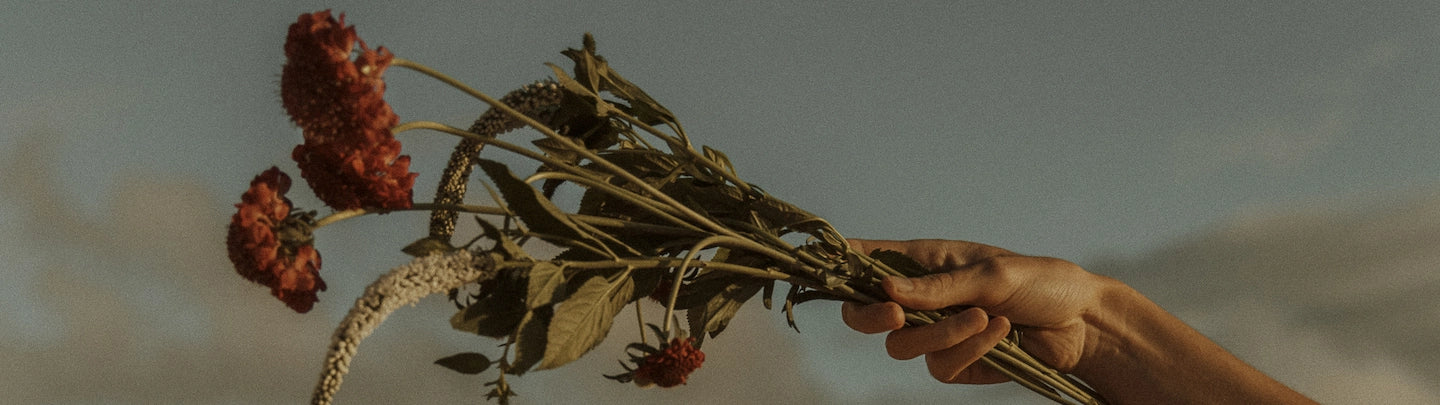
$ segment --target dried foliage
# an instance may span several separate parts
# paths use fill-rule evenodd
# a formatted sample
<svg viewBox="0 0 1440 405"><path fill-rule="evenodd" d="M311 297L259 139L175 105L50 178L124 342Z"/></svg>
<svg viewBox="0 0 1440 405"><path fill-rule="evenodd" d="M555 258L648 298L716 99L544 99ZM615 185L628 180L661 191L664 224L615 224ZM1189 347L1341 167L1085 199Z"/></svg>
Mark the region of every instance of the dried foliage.
<svg viewBox="0 0 1440 405"><path fill-rule="evenodd" d="M420 258L466 250L486 259L484 282L449 292L458 309L449 321L454 329L501 341L500 354L462 353L442 358L435 363L464 374L482 374L498 369L487 396L506 404L514 393L504 378L566 365L589 352L603 341L625 308L651 296L665 306L665 317L651 328L661 346L630 344L632 367L616 380L670 386L681 384L705 356L699 351L706 339L719 338L739 309L759 295L769 309L779 281L789 285L779 297L787 320L794 327L793 306L817 299L874 303L886 299L880 284L885 277L922 275L928 270L897 252L856 252L826 220L794 206L741 179L727 155L709 146L696 149L673 113L615 71L596 51L594 39L586 34L581 48L562 51L575 64L570 73L552 64L554 78L524 87L498 101L428 67L397 57L390 64L439 79L491 105L469 131L427 121L406 122L392 129L396 133L426 128L462 137L448 164L432 204L415 204L414 209L433 210L430 233L403 250ZM1023 385L1060 403L1101 403L1084 385L1049 368L1020 349L1012 336L981 360ZM539 165L522 176L511 166L479 156L486 144L531 159ZM483 232L464 244L452 243L457 213L472 213ZM473 166L483 172L490 205L464 205ZM496 136L524 125L544 135L525 146ZM931 323L959 309L907 312L908 324ZM550 199L563 187L579 188L580 202L566 208ZM552 257L536 257L526 248L539 241L564 249ZM361 214L387 211L373 208L369 211L343 211L318 221L315 227Z"/></svg>

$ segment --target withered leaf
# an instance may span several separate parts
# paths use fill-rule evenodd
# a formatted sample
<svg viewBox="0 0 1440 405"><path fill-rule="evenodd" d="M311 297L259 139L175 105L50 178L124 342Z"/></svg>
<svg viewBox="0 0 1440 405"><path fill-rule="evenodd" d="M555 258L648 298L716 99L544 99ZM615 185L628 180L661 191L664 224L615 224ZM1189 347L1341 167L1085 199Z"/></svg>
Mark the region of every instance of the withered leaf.
<svg viewBox="0 0 1440 405"><path fill-rule="evenodd" d="M795 298L801 290L801 286L799 285L792 284L786 296L783 310L786 316L787 324L798 333L799 331L793 312L795 302Z"/></svg>
<svg viewBox="0 0 1440 405"><path fill-rule="evenodd" d="M513 259L521 259L529 257L524 250L508 236L498 228L489 222L477 216L475 217L477 224L482 228L482 235L489 239L493 240L495 244L492 250L502 252L506 258Z"/></svg>
<svg viewBox="0 0 1440 405"><path fill-rule="evenodd" d="M708 337L713 338L723 331L742 305L751 298L763 288L763 284L759 283L740 282L726 286L720 293L712 297L705 305L691 308L687 311L687 316L692 332L699 342L703 340L708 331Z"/></svg>
<svg viewBox="0 0 1440 405"><path fill-rule="evenodd" d="M532 143L538 148L542 150L545 154L563 162L570 163L575 163L581 160L579 153L557 139L547 137L534 140Z"/></svg>
<svg viewBox="0 0 1440 405"><path fill-rule="evenodd" d="M594 37L587 33L584 38L582 49L568 49L561 52L575 62L574 70L577 81L595 93L608 92L629 103L629 113L644 122L651 125L675 122L674 114L661 105L637 86L622 77L609 66L607 61L596 53Z"/></svg>
<svg viewBox="0 0 1440 405"><path fill-rule="evenodd" d="M540 370L555 368L574 361L599 344L608 333L615 316L635 295L635 282L629 277L620 277L617 281L600 275L587 279L563 301L557 305L549 326L544 360L537 366Z"/></svg>
<svg viewBox="0 0 1440 405"><path fill-rule="evenodd" d="M500 338L511 335L527 311L522 298L513 292L505 291L498 291L479 300L452 316L450 323L454 329L494 338Z"/></svg>
<svg viewBox="0 0 1440 405"><path fill-rule="evenodd" d="M733 176L738 176L733 165L727 156L723 153L711 147L702 145L703 154L708 159L712 161L728 172Z"/></svg>
<svg viewBox="0 0 1440 405"><path fill-rule="evenodd" d="M478 159L477 163L486 174L491 178L509 207L532 231L573 240L588 240L592 238L574 224L564 213L536 189L517 177L502 163L486 159Z"/></svg>
<svg viewBox="0 0 1440 405"><path fill-rule="evenodd" d="M402 252L415 257L424 257L434 253L443 253L455 250L447 241L441 238L430 236L415 241L402 248Z"/></svg>
<svg viewBox="0 0 1440 405"><path fill-rule="evenodd" d="M773 280L763 285L762 296L762 302L765 309L770 310L772 309L772 298L775 288L775 283Z"/></svg>
<svg viewBox="0 0 1440 405"><path fill-rule="evenodd" d="M526 304L529 309L550 305L556 298L563 299L566 286L563 267L550 261L535 262L528 272Z"/></svg>
<svg viewBox="0 0 1440 405"><path fill-rule="evenodd" d="M544 358L547 345L547 336L550 323L553 316L553 307L548 306L535 309L527 313L521 321L516 334L516 343L510 347L515 351L515 359L510 365L509 373L515 375L522 375Z"/></svg>
<svg viewBox="0 0 1440 405"><path fill-rule="evenodd" d="M891 250L875 249L867 255L909 277L917 277L932 273L931 271L909 256L897 251Z"/></svg>
<svg viewBox="0 0 1440 405"><path fill-rule="evenodd" d="M434 364L445 367L463 374L478 374L487 370L492 362L483 354L471 352L464 352L436 360Z"/></svg>

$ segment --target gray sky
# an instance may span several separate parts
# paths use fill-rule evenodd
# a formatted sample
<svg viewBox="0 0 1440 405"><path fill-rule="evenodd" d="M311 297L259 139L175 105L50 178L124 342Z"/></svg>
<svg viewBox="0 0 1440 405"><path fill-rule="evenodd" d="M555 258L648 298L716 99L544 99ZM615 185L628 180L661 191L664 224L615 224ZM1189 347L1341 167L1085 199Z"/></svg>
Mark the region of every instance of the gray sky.
<svg viewBox="0 0 1440 405"><path fill-rule="evenodd" d="M331 329L367 282L406 259L397 248L424 233L424 214L396 214L326 227L318 236L330 288L312 313L299 316L232 273L223 248L224 226L249 179L272 164L297 175L288 151L301 140L278 104L278 81L285 30L298 14L328 8L345 12L363 39L451 74L494 96L539 78L589 31L613 66L675 112L696 140L726 152L746 179L829 220L848 236L903 239L925 237L976 240L1027 253L1062 257L1131 283L1235 352L1325 403L1435 403L1440 319L1440 253L1440 55L1440 5L1425 1L1374 3L1223 2L1011 5L1003 2L822 3L620 2L257 2L52 2L10 5L0 17L0 149L7 175L0 179L0 389L0 397L18 403L294 403L308 397ZM616 329L607 345L563 370L530 374L515 382L524 402L587 401L858 403L992 401L1041 404L1039 397L1012 386L962 387L933 383L920 363L888 360L879 337L854 335L840 325L834 304L801 307L801 335L786 331L782 315L748 308L725 334L707 344L707 363L683 389L637 390L604 380L633 332ZM431 403L483 394L482 380L431 366L433 359L494 344L447 329L448 303L433 298L396 314L364 347L339 397L346 403ZM392 69L387 98L404 120L426 119L465 125L483 105L415 73ZM422 191L430 189L454 140L440 135L402 134ZM290 197L304 208L321 208L301 184Z"/></svg>

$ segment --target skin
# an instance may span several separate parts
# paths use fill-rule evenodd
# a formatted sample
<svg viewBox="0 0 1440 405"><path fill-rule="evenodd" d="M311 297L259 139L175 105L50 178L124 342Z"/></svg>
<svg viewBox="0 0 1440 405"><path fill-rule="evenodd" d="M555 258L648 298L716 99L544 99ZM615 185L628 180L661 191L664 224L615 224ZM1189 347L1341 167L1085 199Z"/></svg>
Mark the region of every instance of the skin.
<svg viewBox="0 0 1440 405"><path fill-rule="evenodd" d="M884 241L850 239L852 247L863 253L883 248L907 254L937 273L917 278L888 277L882 285L893 301L867 305L844 303L841 316L849 327L865 334L888 332L885 347L890 356L903 361L924 355L931 376L946 383L983 384L1008 381L1002 374L975 362L1015 327L1023 333L1021 347L1060 371L1075 375L1093 387L1111 404L1314 404L1311 400L1243 362L1130 287L1113 279L1088 272L1074 264L1060 259L1019 255L1001 248L971 242L936 240ZM973 307L931 325L904 328L903 309L932 310L953 306Z"/></svg>

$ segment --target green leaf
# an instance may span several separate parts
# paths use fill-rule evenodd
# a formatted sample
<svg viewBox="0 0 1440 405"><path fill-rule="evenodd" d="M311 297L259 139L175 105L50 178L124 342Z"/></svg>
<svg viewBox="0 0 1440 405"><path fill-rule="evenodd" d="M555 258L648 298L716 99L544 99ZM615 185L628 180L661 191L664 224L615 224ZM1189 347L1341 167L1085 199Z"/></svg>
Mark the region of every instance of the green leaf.
<svg viewBox="0 0 1440 405"><path fill-rule="evenodd" d="M487 370L492 362L485 356L479 353L468 352L464 352L436 360L434 364L440 365L463 374L478 374Z"/></svg>
<svg viewBox="0 0 1440 405"><path fill-rule="evenodd" d="M932 273L931 271L909 256L897 251L889 250L875 249L867 255L909 277L917 277Z"/></svg>
<svg viewBox="0 0 1440 405"><path fill-rule="evenodd" d="M510 347L515 353L515 359L510 365L509 373L515 375L522 375L545 357L545 352L547 348L547 337L549 326L553 316L553 308L548 306L535 309L527 313L517 329L516 343Z"/></svg>
<svg viewBox="0 0 1440 405"><path fill-rule="evenodd" d="M617 280L611 280L607 277L595 276L587 279L565 300L557 306L549 328L544 360L537 366L540 370L555 368L574 361L599 344L608 333L615 316L635 295L635 284L632 278L624 276Z"/></svg>
<svg viewBox="0 0 1440 405"><path fill-rule="evenodd" d="M562 211L546 198L536 189L517 177L502 163L486 159L478 159L477 164L492 180L505 200L509 208L519 216L531 230L539 233L574 240L588 240L593 239L571 221Z"/></svg>
<svg viewBox="0 0 1440 405"><path fill-rule="evenodd" d="M557 298L563 298L565 285L564 268L556 263L548 261L534 263L528 272L526 304L529 309L533 309L549 305Z"/></svg>
<svg viewBox="0 0 1440 405"><path fill-rule="evenodd" d="M402 248L402 252L415 257L424 257L436 253L443 253L455 250L448 242L440 238L432 237L427 237L417 240Z"/></svg>

